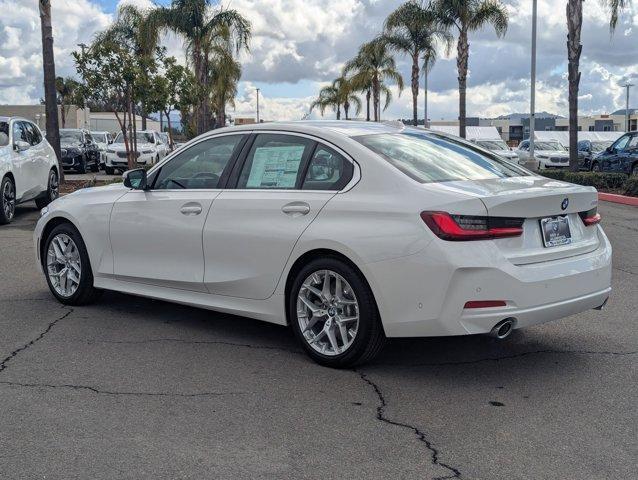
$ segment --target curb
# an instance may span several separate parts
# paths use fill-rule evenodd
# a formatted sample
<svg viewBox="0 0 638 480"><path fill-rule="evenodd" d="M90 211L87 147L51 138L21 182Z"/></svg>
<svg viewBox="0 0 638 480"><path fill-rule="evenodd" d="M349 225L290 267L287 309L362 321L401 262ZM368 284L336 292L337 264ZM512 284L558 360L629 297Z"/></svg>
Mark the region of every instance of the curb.
<svg viewBox="0 0 638 480"><path fill-rule="evenodd" d="M604 201L621 204L633 206L638 206L638 197L633 197L615 194L606 193L598 192L598 196L599 200Z"/></svg>

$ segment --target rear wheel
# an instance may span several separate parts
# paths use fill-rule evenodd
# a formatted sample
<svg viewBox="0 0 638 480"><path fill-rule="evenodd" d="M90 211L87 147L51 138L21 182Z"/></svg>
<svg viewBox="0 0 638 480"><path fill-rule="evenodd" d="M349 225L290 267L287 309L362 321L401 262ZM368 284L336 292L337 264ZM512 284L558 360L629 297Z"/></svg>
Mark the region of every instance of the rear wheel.
<svg viewBox="0 0 638 480"><path fill-rule="evenodd" d="M52 293L61 303L71 305L83 305L94 302L102 292L93 286L93 277L87 250L79 232L70 224L64 223L55 227L50 233L45 242L42 261L47 282Z"/></svg>
<svg viewBox="0 0 638 480"><path fill-rule="evenodd" d="M105 173L108 175L114 175L114 168L106 166L105 167Z"/></svg>
<svg viewBox="0 0 638 480"><path fill-rule="evenodd" d="M370 361L378 354L385 342L385 337L376 305L371 290L359 272L341 260L329 257L314 260L301 269L294 280L288 301L289 320L296 336L309 356L322 365L337 368L345 368Z"/></svg>
<svg viewBox="0 0 638 480"><path fill-rule="evenodd" d="M86 162L85 158L81 158L80 161L79 165L77 168L78 173L82 174L86 173Z"/></svg>
<svg viewBox="0 0 638 480"><path fill-rule="evenodd" d="M99 171L99 163L96 159L95 162L91 167L90 170L95 173Z"/></svg>
<svg viewBox="0 0 638 480"><path fill-rule="evenodd" d="M39 198L35 200L36 206L41 209L59 197L59 182L57 173L55 169L51 169L48 179L48 184L47 189L46 196Z"/></svg>
<svg viewBox="0 0 638 480"><path fill-rule="evenodd" d="M638 163L637 163L635 164L634 164L631 171L631 175L634 176L638 176Z"/></svg>
<svg viewBox="0 0 638 480"><path fill-rule="evenodd" d="M598 162L593 162L591 171L592 170L594 172L598 172L600 171L600 167Z"/></svg>
<svg viewBox="0 0 638 480"><path fill-rule="evenodd" d="M15 186L11 178L7 176L5 176L0 183L0 224L7 224L11 222L15 214L16 194Z"/></svg>

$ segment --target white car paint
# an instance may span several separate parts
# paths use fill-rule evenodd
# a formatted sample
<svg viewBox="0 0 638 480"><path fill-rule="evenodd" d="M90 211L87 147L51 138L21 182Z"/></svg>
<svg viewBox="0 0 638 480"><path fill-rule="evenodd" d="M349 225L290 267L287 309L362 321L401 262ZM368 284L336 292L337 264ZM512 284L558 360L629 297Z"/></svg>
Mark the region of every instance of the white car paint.
<svg viewBox="0 0 638 480"><path fill-rule="evenodd" d="M109 146L113 140L110 132L104 131L90 131L91 135L99 149L100 153L100 164L103 165L106 163L106 151Z"/></svg>
<svg viewBox="0 0 638 480"><path fill-rule="evenodd" d="M34 123L20 117L0 117L0 122L8 125L9 136L0 144L0 181L7 176L12 177L15 185L16 203L21 203L38 198L47 192L50 169L58 169L56 155L39 128ZM41 138L40 142L34 144L28 143L20 148L19 141L26 141L18 137L20 124L26 124L37 130Z"/></svg>
<svg viewBox="0 0 638 480"><path fill-rule="evenodd" d="M380 134L434 135L418 130L371 122L323 122L275 123L224 128L196 138L149 171L149 177L207 139L236 134L284 134L316 139L353 161L353 178L339 191L244 189L200 189L132 190L121 184L82 190L59 199L46 208L33 233L39 266L43 236L52 220L65 220L76 226L86 243L96 287L196 306L286 325L286 284L293 265L306 254L319 250L331 250L354 262L369 284L378 307L385 333L388 337L458 335L486 333L504 318L514 319L514 328L538 324L601 306L611 293L611 246L600 225L585 226L578 213L597 207L596 189L555 181L519 168L519 174L503 178L418 183L353 137ZM522 236L474 241L448 241L438 237L419 217L422 211L444 211L450 214L524 218ZM572 228L572 244L545 249L541 241L539 218L567 214ZM465 308L466 301L505 300L506 306L474 309ZM287 214L281 210L289 206L308 206L307 213Z"/></svg>
<svg viewBox="0 0 638 480"><path fill-rule="evenodd" d="M479 139L471 138L470 141L492 152L509 161L517 163L519 159L519 155L510 148L501 138L496 139L485 138L487 139Z"/></svg>
<svg viewBox="0 0 638 480"><path fill-rule="evenodd" d="M138 138L137 149L139 155L137 163L143 165L153 165L165 158L168 153L168 149L166 145L160 137L158 132L151 130L137 131L137 140ZM105 166L110 169L112 168L123 171L128 169L125 144L122 139L122 134L118 133L112 144L107 147L105 157Z"/></svg>
<svg viewBox="0 0 638 480"><path fill-rule="evenodd" d="M569 167L569 155L567 150L562 144L555 140L543 141L535 141L534 158L531 157L529 149L529 140L525 140L520 143L516 152L519 158L519 164L526 166L528 168L538 169L555 168L564 168ZM553 148L544 148L545 145Z"/></svg>

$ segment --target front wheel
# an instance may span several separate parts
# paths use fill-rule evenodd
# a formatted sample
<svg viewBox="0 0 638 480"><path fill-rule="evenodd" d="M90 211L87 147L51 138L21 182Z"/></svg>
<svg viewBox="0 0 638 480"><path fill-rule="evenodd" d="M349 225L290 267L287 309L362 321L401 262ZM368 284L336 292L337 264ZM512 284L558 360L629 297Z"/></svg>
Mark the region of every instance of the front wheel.
<svg viewBox="0 0 638 480"><path fill-rule="evenodd" d="M600 167L598 162L594 162L592 165L592 169L590 169L594 172L598 172L600 171Z"/></svg>
<svg viewBox="0 0 638 480"><path fill-rule="evenodd" d="M288 317L296 336L309 356L322 365L337 368L345 368L370 361L378 354L385 342L385 337L373 294L360 272L339 259L329 257L311 261L296 276L291 289L288 301Z"/></svg>
<svg viewBox="0 0 638 480"><path fill-rule="evenodd" d="M35 201L37 208L42 209L50 203L59 197L59 182L57 172L53 169L51 169L48 179L48 184L47 189L46 196L36 199Z"/></svg>
<svg viewBox="0 0 638 480"><path fill-rule="evenodd" d="M86 173L86 159L82 158L80 161L79 165L77 168L78 173L82 174Z"/></svg>
<svg viewBox="0 0 638 480"><path fill-rule="evenodd" d="M11 178L7 176L5 176L0 183L0 224L7 224L11 222L15 214L16 194L15 186Z"/></svg>
<svg viewBox="0 0 638 480"><path fill-rule="evenodd" d="M114 168L106 166L105 167L105 173L108 175L114 175L115 171L114 172Z"/></svg>
<svg viewBox="0 0 638 480"><path fill-rule="evenodd" d="M94 302L102 292L93 286L93 277L87 250L80 234L75 227L67 223L63 223L54 228L46 239L43 251L42 263L48 285L52 293L61 303L69 305L83 305Z"/></svg>
<svg viewBox="0 0 638 480"><path fill-rule="evenodd" d="M638 178L638 163L637 163L632 167L631 174L633 176L637 176Z"/></svg>

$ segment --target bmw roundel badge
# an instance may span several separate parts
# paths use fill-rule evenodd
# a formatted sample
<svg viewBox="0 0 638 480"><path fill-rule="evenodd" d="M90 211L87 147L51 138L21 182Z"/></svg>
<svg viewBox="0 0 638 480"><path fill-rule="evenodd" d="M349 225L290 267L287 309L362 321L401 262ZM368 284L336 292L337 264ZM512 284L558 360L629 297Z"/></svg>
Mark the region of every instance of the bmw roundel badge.
<svg viewBox="0 0 638 480"><path fill-rule="evenodd" d="M561 209L563 210L566 210L569 204L569 200L570 199L566 198L562 201L561 205Z"/></svg>

